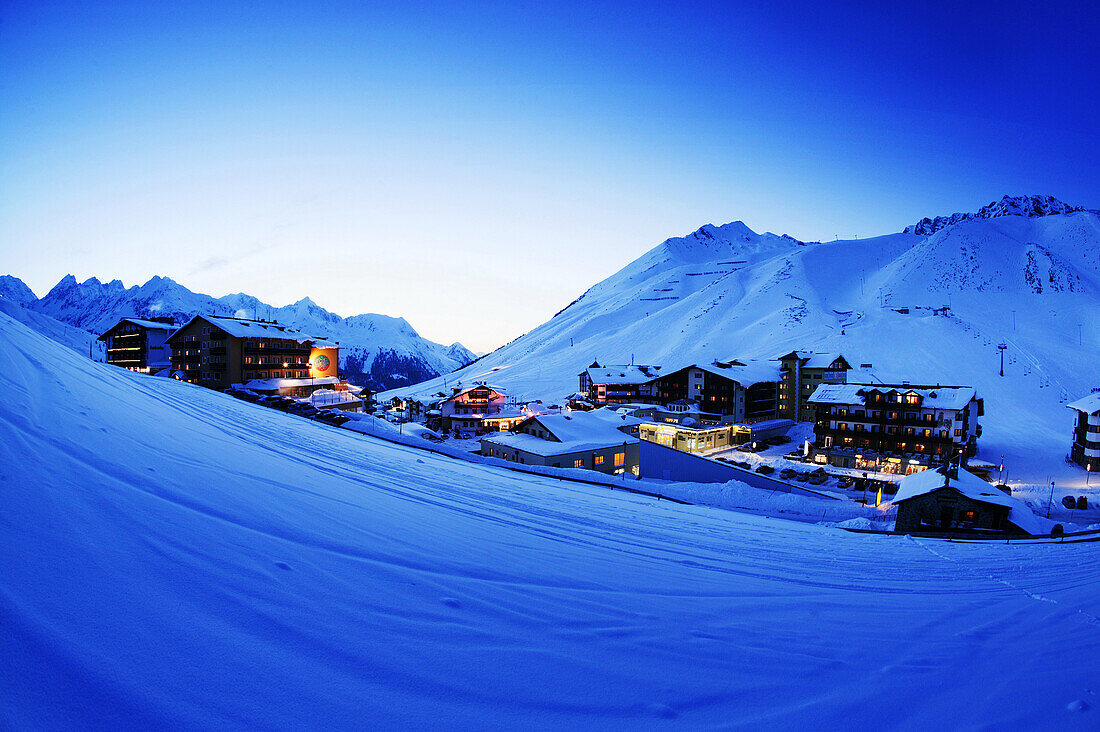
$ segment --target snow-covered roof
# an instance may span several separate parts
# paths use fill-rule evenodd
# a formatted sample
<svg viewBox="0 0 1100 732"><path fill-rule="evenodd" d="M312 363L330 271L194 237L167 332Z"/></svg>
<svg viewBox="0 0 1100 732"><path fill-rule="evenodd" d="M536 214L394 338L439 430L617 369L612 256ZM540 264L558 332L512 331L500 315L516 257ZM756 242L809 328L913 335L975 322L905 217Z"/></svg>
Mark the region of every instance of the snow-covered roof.
<svg viewBox="0 0 1100 732"><path fill-rule="evenodd" d="M150 320L134 318L124 318L119 322L128 322L147 329L171 331L175 329L174 323L168 323Z"/></svg>
<svg viewBox="0 0 1100 732"><path fill-rule="evenodd" d="M806 403L814 403L857 405L865 405L865 394L875 390L883 393L891 391L902 393L916 393L922 397L922 407L933 409L962 409L976 397L976 389L972 387L958 386L916 387L905 385L875 384L823 384L817 387Z"/></svg>
<svg viewBox="0 0 1100 732"><path fill-rule="evenodd" d="M243 319L220 316L204 315L199 315L194 317L176 333L180 332L196 319L202 319L223 330L232 337L243 338L278 338L298 341L300 343L311 342L322 348L339 348L336 344L328 342L300 331L275 322Z"/></svg>
<svg viewBox="0 0 1100 732"><path fill-rule="evenodd" d="M838 353L823 353L803 351L794 351L779 357L784 358L793 354L801 363L801 368L822 369L826 369L830 368L832 363L838 359L842 359L847 363L842 354Z"/></svg>
<svg viewBox="0 0 1100 732"><path fill-rule="evenodd" d="M728 367L718 365L692 362L681 366L677 366L666 370L663 376L680 371L686 368L695 368L711 374L735 381L746 387L760 382L777 382L780 377L778 365L774 361L754 360L742 360L733 359L719 363L729 363Z"/></svg>
<svg viewBox="0 0 1100 732"><path fill-rule="evenodd" d="M1038 535L1049 533L1055 524L1052 520L1037 516L1023 501L1013 498L977 476L964 469L958 469L955 478L955 470L946 466L933 470L927 470L907 476L898 483L898 490L891 503L895 505L906 500L945 488L950 488L975 501L1009 508L1008 521L1029 534Z"/></svg>
<svg viewBox="0 0 1100 732"><path fill-rule="evenodd" d="M586 421L588 429L563 428L557 419L566 415L544 415L534 418L556 436L561 435L568 437L559 441L543 439L526 433L499 433L481 439L491 443L519 449L542 456L548 456L602 449L609 447L637 443L638 439L620 431L609 423L599 424L604 420Z"/></svg>
<svg viewBox="0 0 1100 732"><path fill-rule="evenodd" d="M630 364L632 365L612 365L600 367L589 367L586 371L593 384L640 384L648 382L659 375L660 367Z"/></svg>
<svg viewBox="0 0 1100 732"><path fill-rule="evenodd" d="M475 385L461 389L453 394L446 396L440 399L441 402L446 402L468 393L475 389L482 388L486 388L497 393L497 394L504 397L506 393L502 390L496 387L486 384L475 384Z"/></svg>
<svg viewBox="0 0 1100 732"><path fill-rule="evenodd" d="M536 454L546 456L606 448L610 446L638 442L636 438L623 432L618 428L638 423L635 418L619 414L615 409L606 408L590 411L577 411L566 414L540 415L533 418L557 440L549 440L522 433L502 433L483 438L483 440L504 446L512 447Z"/></svg>
<svg viewBox="0 0 1100 732"><path fill-rule="evenodd" d="M175 330L175 324L142 319L126 317L122 319L98 338L101 340L105 339L106 334L118 327L124 323L130 323L145 329L169 332Z"/></svg>
<svg viewBox="0 0 1100 732"><path fill-rule="evenodd" d="M1090 414L1094 414L1100 410L1100 392L1096 392L1069 403L1065 406L1072 409Z"/></svg>

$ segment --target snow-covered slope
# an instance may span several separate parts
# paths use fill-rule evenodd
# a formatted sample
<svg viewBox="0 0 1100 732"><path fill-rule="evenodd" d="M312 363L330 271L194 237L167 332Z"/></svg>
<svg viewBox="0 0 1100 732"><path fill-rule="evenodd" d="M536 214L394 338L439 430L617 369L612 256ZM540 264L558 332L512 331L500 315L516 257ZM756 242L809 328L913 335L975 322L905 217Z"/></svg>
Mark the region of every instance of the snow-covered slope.
<svg viewBox="0 0 1100 732"><path fill-rule="evenodd" d="M273 307L245 294L235 294L216 299L190 290L168 278L156 276L144 284L127 288L118 279L105 284L93 277L81 283L68 274L43 298L26 306L78 327L101 333L123 317L173 316L181 324L193 315L204 313L276 320L317 336L340 342L342 366L349 379L374 388L386 388L415 383L452 370L474 359L474 355L457 343L447 347L424 339L403 319L374 314L368 314L342 318L318 306L308 298L284 307Z"/></svg>
<svg viewBox="0 0 1100 732"><path fill-rule="evenodd" d="M548 322L445 379L448 385L487 380L523 398L559 399L577 390L577 374L592 362L661 364L666 367L731 358L772 358L794 349L842 352L853 364L872 363L871 374L881 380L975 385L986 403L979 457L996 463L1006 454L1011 484L1035 491L1053 479L1084 487L1085 475L1063 463L1071 442L1072 416L1063 403L1100 385L1096 353L1100 340L1100 216L1080 210L1067 215L971 217L926 236L902 233L860 240L808 243L769 234L757 235L740 222L718 227L706 226L686 237L668 240L591 289ZM428 396L444 386L442 377L398 392ZM1000 342L1007 344L1004 378L998 376Z"/></svg>
<svg viewBox="0 0 1100 732"><path fill-rule="evenodd" d="M83 355L98 361L105 361L105 344L97 340L97 334L69 325L37 311L19 305L5 297L0 297L0 311L40 333Z"/></svg>
<svg viewBox="0 0 1100 732"><path fill-rule="evenodd" d="M0 727L15 729L255 729L472 728L845 727L863 724L914 729L942 727L1094 729L1095 660L1100 652L1099 554L1089 545L972 545L867 535L662 501L460 462L320 425L173 380L148 378L89 362L0 313L0 619Z"/></svg>

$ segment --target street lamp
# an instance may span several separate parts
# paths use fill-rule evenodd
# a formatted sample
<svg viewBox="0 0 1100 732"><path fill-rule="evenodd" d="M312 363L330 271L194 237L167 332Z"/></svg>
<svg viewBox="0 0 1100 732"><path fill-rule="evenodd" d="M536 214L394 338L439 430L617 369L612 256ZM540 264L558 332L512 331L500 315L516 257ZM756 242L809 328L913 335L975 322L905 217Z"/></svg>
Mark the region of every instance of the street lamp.
<svg viewBox="0 0 1100 732"><path fill-rule="evenodd" d="M997 347L1000 352L1000 376L1003 377L1004 375L1004 352L1007 347L1005 343L1001 342Z"/></svg>

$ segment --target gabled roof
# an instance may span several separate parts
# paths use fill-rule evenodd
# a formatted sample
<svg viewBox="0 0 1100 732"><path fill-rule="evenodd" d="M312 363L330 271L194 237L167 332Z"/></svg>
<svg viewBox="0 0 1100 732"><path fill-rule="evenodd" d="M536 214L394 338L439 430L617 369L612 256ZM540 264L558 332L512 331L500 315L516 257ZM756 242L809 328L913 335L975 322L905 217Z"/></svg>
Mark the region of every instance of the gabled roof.
<svg viewBox="0 0 1100 732"><path fill-rule="evenodd" d="M128 323L150 330L155 330L169 332L173 331L176 326L172 323L167 323L143 319L133 318L122 318L120 321L106 331L99 338L100 340L104 339L106 335L123 324Z"/></svg>
<svg viewBox="0 0 1100 732"><path fill-rule="evenodd" d="M915 393L922 397L922 407L932 409L962 409L977 396L975 387L955 386L933 387L916 387L905 385L867 384L846 384L823 384L817 387L806 403L839 404L857 406L865 405L866 395L877 391L884 394L894 391L901 394Z"/></svg>
<svg viewBox="0 0 1100 732"><path fill-rule="evenodd" d="M1054 527L1054 522L1036 515L1023 501L1013 498L965 469L959 469L949 465L934 470L930 469L907 476L899 482L897 492L891 503L896 505L910 499L944 489L952 489L976 502L1008 508L1009 512L1007 520L1022 530L1033 535L1047 534Z"/></svg>
<svg viewBox="0 0 1100 732"><path fill-rule="evenodd" d="M843 368L848 369L852 369L848 361L839 353L821 353L802 351L793 351L789 353L780 356L775 360L797 359L802 368L827 369L838 359L843 362Z"/></svg>
<svg viewBox="0 0 1100 732"><path fill-rule="evenodd" d="M667 377L672 374L691 368L699 369L713 375L734 381L746 387L759 383L778 381L780 377L779 370L774 361L746 360L731 359L720 363L729 365L708 364L692 363L670 369L661 374L659 378Z"/></svg>
<svg viewBox="0 0 1100 732"><path fill-rule="evenodd" d="M1066 406L1071 409L1090 414L1094 414L1100 411L1100 392L1096 392L1069 403Z"/></svg>
<svg viewBox="0 0 1100 732"><path fill-rule="evenodd" d="M186 324L170 336L169 341L197 320L205 321L221 329L231 336L239 338L278 338L298 341L300 343L310 342L316 344L320 347L338 348L338 346L278 323L267 321L263 321L207 315L196 315Z"/></svg>
<svg viewBox="0 0 1100 732"><path fill-rule="evenodd" d="M501 433L483 437L483 441L519 449L542 456L547 456L601 449L613 446L636 443L638 439L619 430L619 427L631 425L639 421L631 417L625 417L612 409L600 409L586 412L573 412L567 415L541 415L532 417L522 424L537 422L557 439L549 440L522 433Z"/></svg>
<svg viewBox="0 0 1100 732"><path fill-rule="evenodd" d="M458 391L451 394L451 395L442 397L439 401L443 403L453 400L475 389L484 388L491 390L500 396L506 396L506 393L500 389L486 384L476 384L469 387L463 388Z"/></svg>

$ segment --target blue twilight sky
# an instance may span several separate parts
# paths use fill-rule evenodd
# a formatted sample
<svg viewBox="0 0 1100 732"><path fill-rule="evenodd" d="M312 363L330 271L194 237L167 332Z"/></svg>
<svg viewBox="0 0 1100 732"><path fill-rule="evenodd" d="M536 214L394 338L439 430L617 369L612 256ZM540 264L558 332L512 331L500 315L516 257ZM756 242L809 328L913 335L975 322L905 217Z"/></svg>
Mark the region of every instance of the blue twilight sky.
<svg viewBox="0 0 1100 732"><path fill-rule="evenodd" d="M41 296L67 272L137 284L158 273L213 296L244 290L278 306L307 296L343 316L368 311L404 316L428 338L487 351L543 321L591 285L669 236L740 218L752 228L812 239L894 232L924 216L974 209L1005 194L1041 193L1100 208L1099 12L1093 3L639 3L551 2L488 4L210 2L58 3L0 1L0 271L20 276Z"/></svg>

